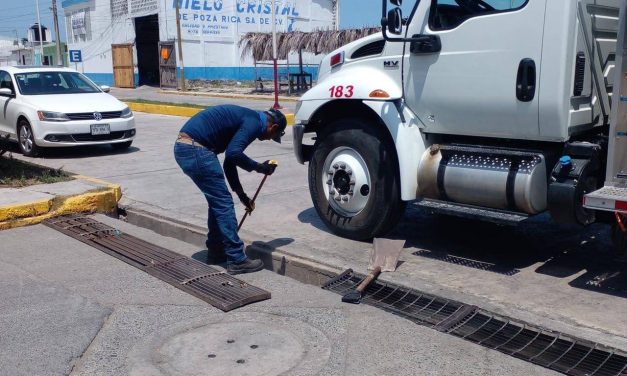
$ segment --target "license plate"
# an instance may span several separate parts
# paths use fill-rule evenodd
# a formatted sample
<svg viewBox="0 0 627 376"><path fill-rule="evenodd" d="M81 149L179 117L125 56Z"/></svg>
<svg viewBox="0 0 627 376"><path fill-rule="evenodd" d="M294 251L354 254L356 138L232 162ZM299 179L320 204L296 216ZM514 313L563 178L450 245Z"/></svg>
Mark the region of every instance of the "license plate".
<svg viewBox="0 0 627 376"><path fill-rule="evenodd" d="M92 124L91 127L91 135L106 135L110 134L110 125L108 124Z"/></svg>

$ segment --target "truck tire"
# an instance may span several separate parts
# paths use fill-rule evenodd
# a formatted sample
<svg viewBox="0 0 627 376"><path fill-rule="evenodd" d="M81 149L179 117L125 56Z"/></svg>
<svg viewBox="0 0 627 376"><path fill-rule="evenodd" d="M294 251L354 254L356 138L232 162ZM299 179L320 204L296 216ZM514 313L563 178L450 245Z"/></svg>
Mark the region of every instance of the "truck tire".
<svg viewBox="0 0 627 376"><path fill-rule="evenodd" d="M356 119L343 119L328 125L329 132L319 135L309 166L309 189L315 209L326 226L335 234L354 240L365 240L388 233L399 221L404 211L405 203L401 200L397 158L393 144L382 134L362 120Z"/></svg>

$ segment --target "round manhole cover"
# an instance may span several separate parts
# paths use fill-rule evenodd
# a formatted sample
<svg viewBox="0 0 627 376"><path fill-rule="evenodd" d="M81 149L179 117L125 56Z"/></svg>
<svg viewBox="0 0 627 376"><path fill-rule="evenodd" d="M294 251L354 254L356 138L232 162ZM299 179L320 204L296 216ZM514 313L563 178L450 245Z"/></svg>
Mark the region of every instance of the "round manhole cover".
<svg viewBox="0 0 627 376"><path fill-rule="evenodd" d="M158 350L160 360L159 364L160 368L173 375L220 375L235 374L244 376L280 374L293 368L299 364L305 353L304 347L294 333L284 329L253 322L224 322L205 326L186 332L178 334L166 340Z"/></svg>

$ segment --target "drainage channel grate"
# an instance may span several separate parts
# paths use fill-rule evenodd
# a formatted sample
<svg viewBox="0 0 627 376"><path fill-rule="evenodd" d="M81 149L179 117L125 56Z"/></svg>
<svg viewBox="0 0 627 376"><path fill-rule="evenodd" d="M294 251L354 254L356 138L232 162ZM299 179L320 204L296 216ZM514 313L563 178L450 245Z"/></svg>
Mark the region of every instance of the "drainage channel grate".
<svg viewBox="0 0 627 376"><path fill-rule="evenodd" d="M204 263L187 257L121 232L116 229L87 217L73 214L44 221L44 224L140 269L147 273L168 283L226 312L244 305L268 299L272 297L270 293L231 276L220 270Z"/></svg>
<svg viewBox="0 0 627 376"><path fill-rule="evenodd" d="M389 283L374 281L366 290L362 299L363 303L377 307L415 322L501 352L568 375L611 376L627 375L627 353L596 343L576 338L528 324L498 316L474 306L424 293ZM365 276L355 273L350 269L325 283L322 288L342 295L356 288Z"/></svg>
<svg viewBox="0 0 627 376"><path fill-rule="evenodd" d="M491 272L508 276L512 276L519 273L519 269L496 265L496 264L465 258L443 253L438 253L424 250L420 250L413 253L413 255L432 259L462 266Z"/></svg>

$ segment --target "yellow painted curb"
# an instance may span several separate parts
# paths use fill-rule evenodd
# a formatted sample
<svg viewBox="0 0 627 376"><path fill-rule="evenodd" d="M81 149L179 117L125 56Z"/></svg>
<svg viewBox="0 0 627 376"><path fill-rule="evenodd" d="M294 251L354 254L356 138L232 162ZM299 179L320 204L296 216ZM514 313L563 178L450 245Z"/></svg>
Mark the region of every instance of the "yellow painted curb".
<svg viewBox="0 0 627 376"><path fill-rule="evenodd" d="M185 106L169 105L140 103L129 101L124 101L132 111L148 113L167 115L186 117L191 117L203 110L203 109ZM288 127L294 125L295 117L293 113L283 113L286 117Z"/></svg>
<svg viewBox="0 0 627 376"><path fill-rule="evenodd" d="M284 113L285 117L286 117L287 125L289 126L293 126L295 122L295 115L291 113Z"/></svg>
<svg viewBox="0 0 627 376"><path fill-rule="evenodd" d="M160 93L165 94L170 94L190 96L212 97L217 98L242 99L258 100L269 101L274 101L274 95L259 95L237 94L222 93L200 92L186 92L170 90L161 90ZM279 96L279 101L296 102L300 99L299 98L283 96Z"/></svg>
<svg viewBox="0 0 627 376"><path fill-rule="evenodd" d="M37 216L42 215L49 212L53 204L53 199L49 199L26 203L22 203L14 205L0 207L0 223L7 221L21 218Z"/></svg>
<svg viewBox="0 0 627 376"><path fill-rule="evenodd" d="M106 213L113 212L122 196L121 186L104 182L97 179L80 176L75 177L79 179L96 182L107 186L103 188L98 188L81 194L69 196L58 196L49 200L44 200L27 204L21 204L0 208L0 230L2 230L36 224L46 219L62 215L73 213L92 213L97 212ZM17 214L11 217L5 213L10 213Z"/></svg>
<svg viewBox="0 0 627 376"><path fill-rule="evenodd" d="M191 117L203 110L199 108L181 106L167 105L130 102L124 101L129 107L132 111L167 115L187 117Z"/></svg>

